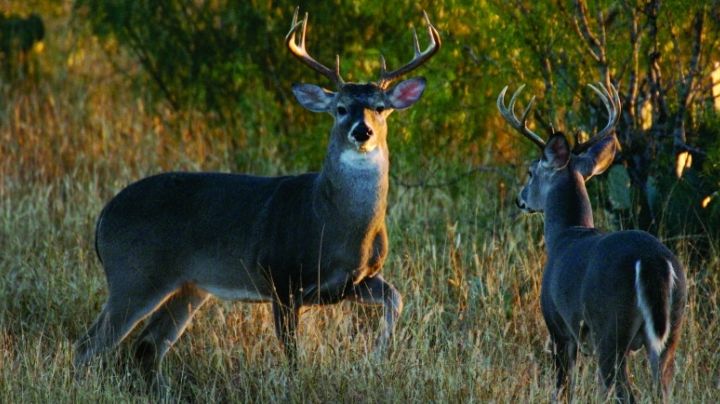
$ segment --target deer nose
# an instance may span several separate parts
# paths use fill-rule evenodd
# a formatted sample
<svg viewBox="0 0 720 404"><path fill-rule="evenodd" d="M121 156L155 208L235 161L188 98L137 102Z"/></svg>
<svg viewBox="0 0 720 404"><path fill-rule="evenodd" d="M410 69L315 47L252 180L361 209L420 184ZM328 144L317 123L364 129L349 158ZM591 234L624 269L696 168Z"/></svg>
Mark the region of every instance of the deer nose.
<svg viewBox="0 0 720 404"><path fill-rule="evenodd" d="M362 143L367 141L371 138L373 134L373 130L369 127L363 122L357 124L350 135L357 141Z"/></svg>
<svg viewBox="0 0 720 404"><path fill-rule="evenodd" d="M516 200L515 200L517 207L521 209L525 209L526 207L525 203L519 198L521 197L516 197Z"/></svg>

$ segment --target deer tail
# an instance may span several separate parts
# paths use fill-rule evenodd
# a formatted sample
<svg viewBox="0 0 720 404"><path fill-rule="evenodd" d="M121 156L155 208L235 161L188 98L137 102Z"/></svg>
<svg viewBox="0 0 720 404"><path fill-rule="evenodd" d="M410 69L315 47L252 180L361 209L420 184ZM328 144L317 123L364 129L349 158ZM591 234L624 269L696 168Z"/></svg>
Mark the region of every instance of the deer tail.
<svg viewBox="0 0 720 404"><path fill-rule="evenodd" d="M659 355L664 349L670 334L671 324L670 317L672 294L677 276L674 267L670 261L665 260L666 266L665 270L658 270L652 265L643 265L642 260L638 259L635 264L635 286L637 297L637 304L642 314L644 321L645 334L651 349Z"/></svg>

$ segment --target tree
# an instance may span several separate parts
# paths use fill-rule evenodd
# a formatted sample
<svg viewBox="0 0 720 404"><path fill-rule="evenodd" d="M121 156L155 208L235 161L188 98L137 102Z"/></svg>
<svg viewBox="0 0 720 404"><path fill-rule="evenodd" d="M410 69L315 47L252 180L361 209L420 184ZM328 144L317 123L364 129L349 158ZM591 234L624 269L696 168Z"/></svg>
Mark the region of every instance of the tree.
<svg viewBox="0 0 720 404"><path fill-rule="evenodd" d="M678 1L661 2L654 0L643 1L597 2L591 8L585 0L532 3L517 1L512 3L494 2L494 8L500 16L498 31L514 31L518 37L503 36L505 47L522 49L522 57L514 59L514 65L521 76L542 78L545 105L536 118L546 128L556 127L564 120L568 128L585 128L584 133L604 123L604 107L592 99L592 93L583 90L583 83L599 81L606 85L613 84L620 92L624 110L616 131L622 147L616 175L628 177L637 200L635 213L632 217L642 227L656 232L661 222L671 227L691 224L688 229L672 228L673 234L683 230L698 231L704 220L714 219L717 224L719 208L704 210L699 201L719 186L716 169L706 162L719 156L708 154L707 149L717 148L720 127L703 125L708 119L717 121L717 110L713 108L710 74L714 68L713 62L719 60L720 15L717 1L689 3ZM581 124L581 117L591 116L590 126ZM683 200L683 204L676 206L673 196ZM631 192L614 187L611 192Z"/></svg>

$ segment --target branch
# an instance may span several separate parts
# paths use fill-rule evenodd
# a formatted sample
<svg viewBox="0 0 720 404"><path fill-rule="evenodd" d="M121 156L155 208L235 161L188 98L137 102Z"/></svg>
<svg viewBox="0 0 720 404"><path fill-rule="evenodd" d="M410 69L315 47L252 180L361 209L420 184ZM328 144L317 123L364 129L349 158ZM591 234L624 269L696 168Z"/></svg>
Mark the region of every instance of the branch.
<svg viewBox="0 0 720 404"><path fill-rule="evenodd" d="M583 39L588 51L597 62L601 62L601 56L597 51L599 46L599 42L595 36L590 30L587 17L587 7L584 0L576 0L575 2L576 14L573 19L575 28L578 35Z"/></svg>
<svg viewBox="0 0 720 404"><path fill-rule="evenodd" d="M681 82L679 90L679 104L676 119L675 127L673 132L674 144L676 148L686 145L685 122L685 118L693 93L693 82L699 70L700 58L703 39L703 30L705 14L705 10L701 9L696 12L692 24L693 29L692 36L693 40L692 47L692 51L688 73Z"/></svg>
<svg viewBox="0 0 720 404"><path fill-rule="evenodd" d="M606 38L605 21L602 12L598 12L597 20L598 28L600 31L600 37L593 33L589 25L587 4L585 0L575 0L575 9L576 13L574 19L576 31L585 42L587 48L592 57L596 60L598 69L600 70L601 79L606 86L610 86L610 76L608 66L606 48Z"/></svg>
<svg viewBox="0 0 720 404"><path fill-rule="evenodd" d="M525 36L525 41L537 60L537 65L540 66L540 72L543 78L545 93L545 103L549 112L550 119L553 120L556 112L553 94L553 89L555 85L553 80L554 72L552 59L555 58L553 44L543 40L542 30L535 19L526 18L529 27L532 32L532 36ZM516 7L525 15L534 15L534 12L526 7L522 1L516 1Z"/></svg>
<svg viewBox="0 0 720 404"><path fill-rule="evenodd" d="M666 122L669 112L667 104L664 96L665 92L662 87L662 76L659 61L661 56L657 37L658 33L658 26L657 22L659 7L659 0L652 0L648 2L644 11L647 17L647 25L649 40L652 44L652 48L648 58L648 70L649 72L647 80L650 91L650 95L659 112L656 122Z"/></svg>
<svg viewBox="0 0 720 404"><path fill-rule="evenodd" d="M629 7L630 11L630 41L632 52L631 67L629 77L628 93L625 99L626 107L625 109L629 115L630 126L637 128L636 112L639 89L639 59L640 41L642 33L639 29L639 21L636 7Z"/></svg>
<svg viewBox="0 0 720 404"><path fill-rule="evenodd" d="M140 60L141 64L146 70L148 72L171 106L173 110L178 111L180 106L174 95L169 89L164 80L160 72L156 68L152 58L145 47L142 45L143 41L140 35L132 28L131 24L127 23L124 27L129 39L130 47L135 53Z"/></svg>

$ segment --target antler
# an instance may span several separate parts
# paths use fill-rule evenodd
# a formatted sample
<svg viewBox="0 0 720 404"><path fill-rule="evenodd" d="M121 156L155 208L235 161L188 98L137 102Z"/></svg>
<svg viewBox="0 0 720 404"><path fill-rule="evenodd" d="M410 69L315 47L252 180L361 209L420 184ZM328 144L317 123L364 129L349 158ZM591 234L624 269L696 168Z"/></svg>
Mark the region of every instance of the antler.
<svg viewBox="0 0 720 404"><path fill-rule="evenodd" d="M535 98L534 95L523 112L519 120L515 113L515 104L518 96L525 86L523 83L514 93L507 107L506 108L504 98L509 86L505 86L498 96L497 103L497 107L500 113L507 122L514 128L527 138L529 139L539 147L543 149L545 145L545 141L539 136L530 130L527 126L527 118L532 107Z"/></svg>
<svg viewBox="0 0 720 404"><path fill-rule="evenodd" d="M437 30L432 24L426 12L422 11L428 26L428 30L430 38L430 45L423 51L421 51L416 30L413 27L414 47L414 56L412 60L405 65L388 73L385 58L381 54L381 67L380 78L378 81L378 87L385 89L395 80L422 65L428 60L440 49L441 43L440 35Z"/></svg>
<svg viewBox="0 0 720 404"><path fill-rule="evenodd" d="M345 83L340 74L340 60L339 55L336 55L335 70L329 68L315 60L307 51L305 44L308 15L306 12L304 18L300 23L298 20L299 6L295 11L290 30L285 39L286 44L292 54L314 70L322 74L327 77L339 88ZM299 46L295 37L297 32L302 27Z"/></svg>
<svg viewBox="0 0 720 404"><path fill-rule="evenodd" d="M573 149L573 154L579 154L588 149L611 133L618 122L620 117L621 107L621 103L618 92L612 84L607 88L599 81L597 87L592 84L588 84L591 89L598 95L605 106L608 113L608 122L604 129L603 129L584 143L577 143Z"/></svg>

